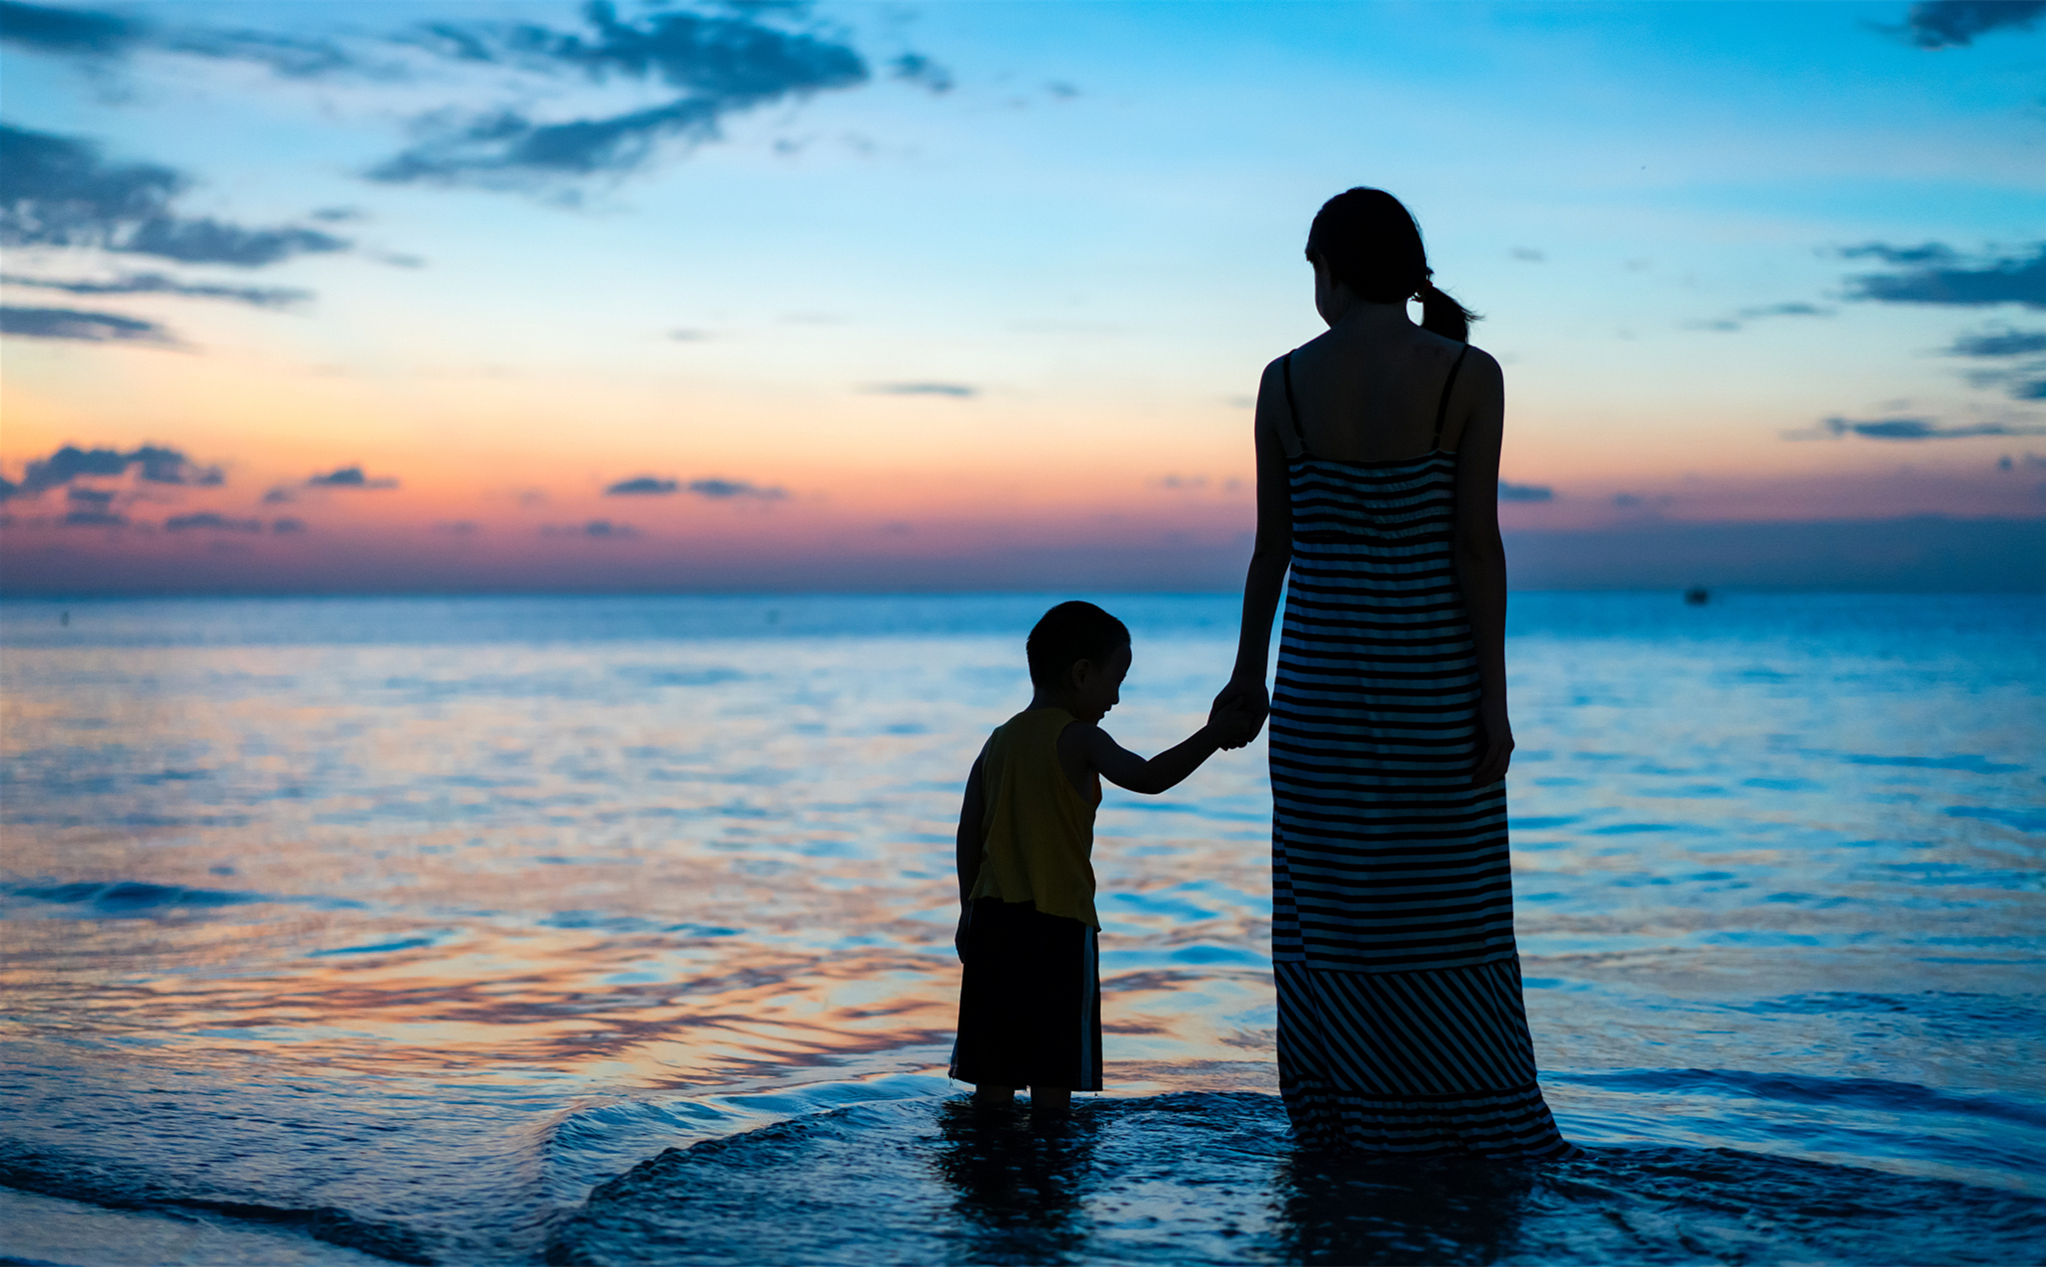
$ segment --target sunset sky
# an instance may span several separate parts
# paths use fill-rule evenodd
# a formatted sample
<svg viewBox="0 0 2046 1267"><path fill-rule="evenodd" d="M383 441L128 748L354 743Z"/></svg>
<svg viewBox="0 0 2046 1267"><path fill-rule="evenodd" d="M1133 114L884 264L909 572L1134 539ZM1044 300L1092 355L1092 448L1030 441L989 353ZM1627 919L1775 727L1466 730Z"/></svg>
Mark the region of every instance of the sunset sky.
<svg viewBox="0 0 2046 1267"><path fill-rule="evenodd" d="M1502 513L1521 584L2046 585L2046 4L638 4L352 2L0 6L0 245L5 245L0 583L15 593L108 590L1223 588L1238 580L1253 520L1249 401L1264 362L1319 332L1301 245L1315 207L1348 185L1387 187L1417 213L1440 284L1486 316L1473 337L1507 367L1509 407Z"/></svg>

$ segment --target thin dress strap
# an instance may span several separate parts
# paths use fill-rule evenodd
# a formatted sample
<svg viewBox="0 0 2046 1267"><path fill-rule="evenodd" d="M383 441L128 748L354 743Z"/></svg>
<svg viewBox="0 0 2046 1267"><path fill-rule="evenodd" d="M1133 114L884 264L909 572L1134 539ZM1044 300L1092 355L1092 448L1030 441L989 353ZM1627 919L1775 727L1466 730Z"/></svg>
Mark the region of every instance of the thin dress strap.
<svg viewBox="0 0 2046 1267"><path fill-rule="evenodd" d="M1469 350L1467 342L1460 351L1446 379L1440 400L1434 427L1432 451L1439 451L1440 447L1442 432L1454 384L1461 366Z"/></svg>
<svg viewBox="0 0 2046 1267"><path fill-rule="evenodd" d="M1302 457L1311 456L1298 415L1290 369L1291 351L1282 358L1282 370L1290 420L1294 440Z"/></svg>

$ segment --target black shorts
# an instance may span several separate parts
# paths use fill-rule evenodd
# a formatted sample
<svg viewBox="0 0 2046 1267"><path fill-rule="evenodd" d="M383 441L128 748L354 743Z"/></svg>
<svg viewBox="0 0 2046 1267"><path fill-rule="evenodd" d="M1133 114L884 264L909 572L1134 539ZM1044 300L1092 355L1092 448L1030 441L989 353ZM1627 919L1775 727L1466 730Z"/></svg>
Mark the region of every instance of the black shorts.
<svg viewBox="0 0 2046 1267"><path fill-rule="evenodd" d="M964 970L957 1037L950 1066L951 1077L968 1083L1094 1091L1101 1090L1101 1019L1097 930L1083 921L1040 913L1032 902L1008 903L996 898L981 898L970 905L963 945Z"/></svg>

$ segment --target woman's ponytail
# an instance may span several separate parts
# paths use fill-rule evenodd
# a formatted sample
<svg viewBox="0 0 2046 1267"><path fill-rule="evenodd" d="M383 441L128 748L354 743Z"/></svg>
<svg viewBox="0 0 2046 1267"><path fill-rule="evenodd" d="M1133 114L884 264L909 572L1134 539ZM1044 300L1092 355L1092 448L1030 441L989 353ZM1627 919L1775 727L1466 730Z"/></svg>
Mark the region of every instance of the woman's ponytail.
<svg viewBox="0 0 2046 1267"><path fill-rule="evenodd" d="M1324 262L1332 275L1368 302L1401 303L1410 297L1421 299L1424 311L1423 328L1459 342L1467 342L1469 324L1479 318L1432 284L1420 231L1410 212L1392 194L1359 186L1336 196L1323 205L1311 225L1305 252L1310 262Z"/></svg>
<svg viewBox="0 0 2046 1267"><path fill-rule="evenodd" d="M1468 342L1470 322L1480 319L1478 315L1464 308L1456 299L1433 285L1432 281L1425 281L1416 295L1423 307L1422 328L1458 342Z"/></svg>

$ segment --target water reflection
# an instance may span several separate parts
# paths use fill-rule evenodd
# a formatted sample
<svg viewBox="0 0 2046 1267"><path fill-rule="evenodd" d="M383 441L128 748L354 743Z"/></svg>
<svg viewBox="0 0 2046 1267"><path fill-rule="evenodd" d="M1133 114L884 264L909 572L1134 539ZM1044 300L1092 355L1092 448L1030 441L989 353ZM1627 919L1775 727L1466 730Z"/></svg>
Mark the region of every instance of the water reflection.
<svg viewBox="0 0 2046 1267"><path fill-rule="evenodd" d="M758 1124L743 1114L689 1115L720 1097L880 1083L942 1067L954 1018L952 828L961 777L985 731L1027 693L1015 634L1042 605L976 598L915 610L804 600L765 638L719 625L751 610L675 600L568 604L335 605L115 619L78 608L71 626L21 641L7 609L0 712L0 979L9 1147L33 1150L41 1171L369 1211L479 1262L531 1254L552 1209L672 1143ZM2035 1059L2046 862L2046 655L2034 635L2046 607L1908 600L1763 600L1728 594L1702 610L1634 595L1516 598L1515 886L1530 1017L1552 1104L1572 1138L1599 1145L1738 1149L2035 1194L2046 1166L2046 1073ZM1256 750L1219 758L1167 798L1106 803L1099 830L1108 1076L1117 1095L1272 1091L1267 792ZM1273 1152L1269 1097L1222 1096L1159 1137L1078 1118L1069 1168L1010 1174L964 1122L904 1139L942 1225L994 1247L1016 1209L1119 1253L1165 1253L1165 1227L1208 1228L1213 1256L1380 1254L1371 1212L1427 1200ZM1132 748L1168 745L1197 725L1232 653L1228 600L1117 600L1143 650L1110 728ZM1484 1219L1562 1199L1546 1188L1492 1205L1450 1182L1426 1220L1475 1253L1515 1237ZM1203 1187L1152 1146L1249 1160Z"/></svg>
<svg viewBox="0 0 2046 1267"><path fill-rule="evenodd" d="M938 1120L942 1145L935 1151L934 1168L956 1194L951 1213L963 1234L956 1259L974 1263L1079 1261L1087 1250L1089 1229L1083 1206L1086 1190L1096 1185L1093 1150L1099 1127L1093 1114L1085 1112L1062 1120L1034 1121L1026 1110L989 1111L962 1099L944 1103Z"/></svg>

